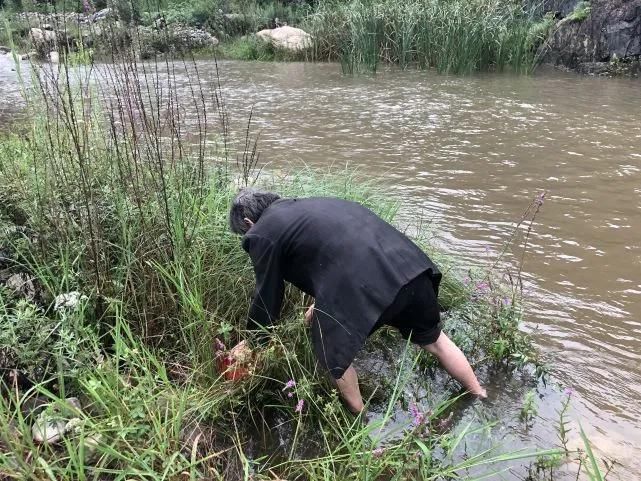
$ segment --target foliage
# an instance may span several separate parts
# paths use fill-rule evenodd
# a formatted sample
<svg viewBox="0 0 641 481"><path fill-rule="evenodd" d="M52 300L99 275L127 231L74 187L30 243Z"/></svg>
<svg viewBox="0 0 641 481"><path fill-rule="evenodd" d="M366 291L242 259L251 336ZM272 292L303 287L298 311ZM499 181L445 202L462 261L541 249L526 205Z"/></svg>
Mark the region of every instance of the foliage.
<svg viewBox="0 0 641 481"><path fill-rule="evenodd" d="M409 3L401 3L390 0L365 1L355 0L346 3L336 2L324 2L305 24L315 40L316 58L339 58L346 72L363 69L375 72L380 62L398 63L403 68L413 64L423 68L435 67L439 72L466 73L481 70L511 68L518 71L529 71L534 67L536 47L540 37L529 34L533 21L530 16L525 15L520 5L490 0L462 1L417 0Z"/></svg>
<svg viewBox="0 0 641 481"><path fill-rule="evenodd" d="M591 6L590 1L585 1L585 0L577 3L574 9L566 18L570 21L577 22L581 22L585 20L590 16L591 10Z"/></svg>

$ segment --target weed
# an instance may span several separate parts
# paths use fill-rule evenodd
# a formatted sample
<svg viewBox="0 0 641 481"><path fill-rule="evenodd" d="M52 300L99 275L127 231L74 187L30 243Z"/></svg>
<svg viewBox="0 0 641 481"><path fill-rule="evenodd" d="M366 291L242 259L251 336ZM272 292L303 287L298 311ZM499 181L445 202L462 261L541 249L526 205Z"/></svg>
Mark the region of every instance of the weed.
<svg viewBox="0 0 641 481"><path fill-rule="evenodd" d="M590 16L591 10L591 5L589 1L579 1L576 5L573 11L566 17L568 21L577 22L581 22L585 20Z"/></svg>

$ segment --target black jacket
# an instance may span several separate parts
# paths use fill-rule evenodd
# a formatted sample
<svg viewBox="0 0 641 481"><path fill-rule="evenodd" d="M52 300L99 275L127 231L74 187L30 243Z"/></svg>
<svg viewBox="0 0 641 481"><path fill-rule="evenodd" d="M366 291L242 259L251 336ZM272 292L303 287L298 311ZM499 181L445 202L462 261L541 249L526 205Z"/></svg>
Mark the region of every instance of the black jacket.
<svg viewBox="0 0 641 481"><path fill-rule="evenodd" d="M256 293L249 312L248 330L271 325L279 317L284 291L284 280L315 298L315 314L312 326L312 338L316 356L322 365L338 379L351 363L380 316L393 301L400 288L422 273L429 271L436 293L441 277L440 272L427 256L410 239L366 208L356 203L332 198L307 198L303 199L281 199L269 206L243 239L243 247L250 255L256 275Z"/></svg>

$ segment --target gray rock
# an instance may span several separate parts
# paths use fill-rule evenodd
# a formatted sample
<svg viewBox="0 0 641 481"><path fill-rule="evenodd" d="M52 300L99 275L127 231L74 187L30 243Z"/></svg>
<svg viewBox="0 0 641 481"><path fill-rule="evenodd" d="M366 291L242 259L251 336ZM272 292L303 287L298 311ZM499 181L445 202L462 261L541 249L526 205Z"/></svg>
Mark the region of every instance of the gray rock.
<svg viewBox="0 0 641 481"><path fill-rule="evenodd" d="M38 417L32 426L32 437L34 441L39 444L50 444L58 442L62 437L65 432L65 427L68 421L62 420L50 419L45 411L38 416Z"/></svg>
<svg viewBox="0 0 641 481"><path fill-rule="evenodd" d="M78 398L66 398L64 406L54 405L51 404L37 416L32 426L32 437L35 442L41 444L52 444L58 442L65 434L77 432L81 429L84 423L78 416L81 412L81 406Z"/></svg>
<svg viewBox="0 0 641 481"><path fill-rule="evenodd" d="M98 433L86 437L83 442L84 446L84 459L85 463L89 463L95 460L98 448L104 436Z"/></svg>
<svg viewBox="0 0 641 481"><path fill-rule="evenodd" d="M177 46L192 48L200 48L213 47L219 44L218 39L205 30L190 27L178 26L173 28L173 34L174 40Z"/></svg>
<svg viewBox="0 0 641 481"><path fill-rule="evenodd" d="M268 29L262 30L256 33L257 37L265 41L272 43L275 47L293 51L299 51L311 47L312 43L311 35L301 29L287 26L284 26L273 29Z"/></svg>
<svg viewBox="0 0 641 481"><path fill-rule="evenodd" d="M105 8L97 12L91 17L93 22L99 22L107 19L112 16L112 12L113 12L112 8Z"/></svg>
<svg viewBox="0 0 641 481"><path fill-rule="evenodd" d="M34 284L33 279L24 273L18 273L13 275L7 279L6 283L6 287L14 292L14 293L31 300L35 299L36 295L36 289Z"/></svg>
<svg viewBox="0 0 641 481"><path fill-rule="evenodd" d="M29 52L20 56L21 60L28 60L34 58L36 58L38 54L35 50L33 50Z"/></svg>
<svg viewBox="0 0 641 481"><path fill-rule="evenodd" d="M544 61L551 64L575 69L590 70L602 70L604 66L597 66L596 63L608 62L614 59L624 60L637 58L641 56L641 0L593 0L589 17L582 21L569 21L565 19L560 21L548 41L549 45Z"/></svg>

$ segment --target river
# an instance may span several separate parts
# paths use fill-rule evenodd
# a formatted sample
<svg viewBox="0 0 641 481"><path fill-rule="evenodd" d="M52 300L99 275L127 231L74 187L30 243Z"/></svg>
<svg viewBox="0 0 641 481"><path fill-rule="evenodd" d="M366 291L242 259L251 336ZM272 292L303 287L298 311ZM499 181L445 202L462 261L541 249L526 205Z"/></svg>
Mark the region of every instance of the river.
<svg viewBox="0 0 641 481"><path fill-rule="evenodd" d="M423 223L429 221L440 245L469 265L491 265L534 196L547 190L546 200L534 224L523 268L527 301L526 324L541 351L549 358L557 387L539 386L539 413L536 425L520 435L549 446L562 394L558 386L574 389L571 418L580 420L601 454L621 462L612 479L637 479L641 477L641 163L641 84L638 80L590 78L546 70L531 76L493 74L453 77L418 71L383 71L374 76L343 76L335 64L261 63L219 62L222 86L229 107L237 119L245 119L253 106L253 122L260 131L261 164L272 170L287 170L303 164L319 168L351 166L365 175L382 179L388 191L402 202L403 212L418 212ZM514 382L490 381L490 414L518 413L523 392ZM0 67L0 123L15 105L14 75L4 62ZM199 61L200 77L211 80L215 71L213 61ZM520 255L517 250L506 262Z"/></svg>

